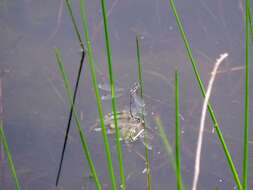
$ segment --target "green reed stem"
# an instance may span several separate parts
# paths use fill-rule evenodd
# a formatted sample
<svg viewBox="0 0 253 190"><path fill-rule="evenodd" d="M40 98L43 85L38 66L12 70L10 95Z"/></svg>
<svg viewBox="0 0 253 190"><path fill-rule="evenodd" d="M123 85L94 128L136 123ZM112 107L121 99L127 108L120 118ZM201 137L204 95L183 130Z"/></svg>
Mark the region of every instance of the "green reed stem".
<svg viewBox="0 0 253 190"><path fill-rule="evenodd" d="M166 153L169 161L170 161L170 163L176 175L176 176L177 178L177 174L176 174L177 170L177 166L174 155L173 156L173 152L171 144L164 130L163 124L159 116L156 116L155 118L155 122L158 127L160 137L161 137L165 150Z"/></svg>
<svg viewBox="0 0 253 190"><path fill-rule="evenodd" d="M176 168L177 182L177 186L178 190L184 190L183 185L181 171L181 136L180 119L180 113L179 90L179 74L177 70L175 73L175 119L176 133L175 137L176 151Z"/></svg>
<svg viewBox="0 0 253 190"><path fill-rule="evenodd" d="M57 187L60 179L63 162L65 154L66 147L67 145L70 128L71 123L73 114L73 106L75 103L77 93L79 85L81 74L84 62L85 54L84 46L82 41L81 36L76 23L73 13L71 3L69 0L65 0L66 6L73 25L74 31L76 35L80 45L82 53L78 70L74 91L74 93L71 105L68 120L67 127L65 131L64 143L63 144L60 160L59 166L56 179L56 185Z"/></svg>
<svg viewBox="0 0 253 190"><path fill-rule="evenodd" d="M142 70L141 56L140 45L140 38L137 34L136 39L136 52L138 68L138 78L140 86L140 94L142 100L144 98L143 91L143 87ZM152 189L151 182L151 171L150 167L149 154L148 149L145 145L145 157L146 161L147 175L147 184L148 190L150 190ZM145 132L144 134L144 138L145 144L149 144L147 143L148 139L146 137ZM144 129L145 127L145 120L143 112L143 109L142 111L142 118L144 121Z"/></svg>
<svg viewBox="0 0 253 190"><path fill-rule="evenodd" d="M89 29L88 25L87 16L87 10L85 0L80 0L80 11L83 27L84 32L87 45L87 56L90 70L92 79L93 86L95 93L98 111L102 130L102 134L104 143L107 160L107 163L110 177L112 186L112 189L116 190L117 189L113 165L111 156L111 152L109 143L107 135L106 128L104 122L104 117L101 98L98 87L96 76L96 72L94 62L93 50L92 49L90 37L88 29Z"/></svg>
<svg viewBox="0 0 253 190"><path fill-rule="evenodd" d="M251 10L250 5L251 7L250 2L249 0L249 5L247 6L248 10L248 14L249 18L248 17L249 21L249 23L248 21L250 30L251 36L251 40L253 45L253 30L252 21Z"/></svg>
<svg viewBox="0 0 253 190"><path fill-rule="evenodd" d="M165 148L165 150L167 154L168 159L170 162L174 171L175 175L176 175L177 187L178 190L183 190L184 188L184 186L182 180L180 168L180 162L178 166L178 162L177 159L181 159L179 158L181 157L176 155L176 161L175 159L172 148L171 144L168 139L164 130L164 128L159 116L156 116L155 119L156 125L157 125L159 130L159 134L161 138ZM176 151L178 151L180 155L180 153L180 149L176 143ZM175 140L178 140L178 136L177 139Z"/></svg>
<svg viewBox="0 0 253 190"><path fill-rule="evenodd" d="M73 25L74 31L80 44L82 50L84 50L84 46L81 35L78 28L74 15L72 9L71 0L65 0L66 5L68 12L69 15L71 19L71 21Z"/></svg>
<svg viewBox="0 0 253 190"><path fill-rule="evenodd" d="M3 125L3 121L4 120L0 119L0 142L4 143L3 144L4 149L7 156L7 158L9 166L12 176L15 186L16 190L20 190L21 189L19 181L17 175L16 171L12 157L11 153L9 149L8 142L7 144L7 139L4 132Z"/></svg>
<svg viewBox="0 0 253 190"><path fill-rule="evenodd" d="M244 99L245 103L244 108L245 106L244 113L244 145L243 150L244 148L243 163L243 189L246 190L247 190L248 180L248 153L249 129L249 26L250 28L249 24L251 15L250 14L250 4L249 0L245 0L245 95Z"/></svg>
<svg viewBox="0 0 253 190"><path fill-rule="evenodd" d="M96 187L98 190L102 190L101 184L98 178L94 164L92 160L91 155L89 150L87 141L85 136L83 132L81 127L81 123L76 110L75 105L72 105L73 94L69 80L68 76L65 70L61 55L60 50L56 48L55 51L56 60L59 68L60 73L63 79L65 88L67 93L69 105L70 107L73 106L73 114L76 124L80 138L83 150L86 157L88 161L89 166L91 171L92 177L93 177L95 181Z"/></svg>
<svg viewBox="0 0 253 190"><path fill-rule="evenodd" d="M143 97L143 87L142 72L142 63L141 59L140 44L140 38L137 34L136 39L136 51L137 49L136 54L137 58L138 70L138 78L140 86L140 93L142 99Z"/></svg>
<svg viewBox="0 0 253 190"><path fill-rule="evenodd" d="M189 44L188 40L184 31L184 30L181 19L178 14L174 1L175 0L168 0L170 1L170 5L172 9L174 16L175 16L177 25L181 34L181 36L184 42L184 44L186 48L188 56L192 65L193 71L196 78L203 97L205 97L205 88L199 74L196 64L197 64L196 61L193 56L192 51ZM242 186L239 178L238 173L234 164L231 156L220 128L214 112L212 107L210 103L208 103L208 110L210 115L215 129L222 146L224 152L227 159L228 164L233 175L235 181L239 190L242 190Z"/></svg>
<svg viewBox="0 0 253 190"><path fill-rule="evenodd" d="M118 127L117 116L117 107L115 93L115 85L113 72L112 63L112 52L110 42L110 37L108 21L107 10L105 0L101 0L102 11L104 27L105 42L106 46L107 56L108 69L110 82L111 91L112 103L112 109L114 117L114 121L116 134L116 145L118 157L120 173L121 181L121 186L123 190L126 190L126 186L124 172L123 157L121 144L120 139L120 132Z"/></svg>
<svg viewBox="0 0 253 190"><path fill-rule="evenodd" d="M175 158L174 158L172 146L168 139L164 130L163 124L159 116L156 116L155 119L156 124L158 127L160 136L163 142L165 148L166 154L167 152L168 159L170 162L175 173L176 173L177 169Z"/></svg>

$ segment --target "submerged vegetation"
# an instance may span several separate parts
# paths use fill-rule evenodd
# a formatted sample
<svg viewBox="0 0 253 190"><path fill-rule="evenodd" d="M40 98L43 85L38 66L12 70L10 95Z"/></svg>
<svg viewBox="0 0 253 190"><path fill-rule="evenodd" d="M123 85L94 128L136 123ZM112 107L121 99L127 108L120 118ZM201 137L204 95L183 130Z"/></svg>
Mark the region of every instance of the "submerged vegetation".
<svg viewBox="0 0 253 190"><path fill-rule="evenodd" d="M1 169L4 159L4 153L6 154L9 166L13 180L16 190L21 190L21 188L20 184L14 164L12 156L8 143L5 133L4 129L3 114L3 87L1 75L2 75L1 70L0 72L0 169ZM0 181L1 183L1 179Z"/></svg>
<svg viewBox="0 0 253 190"><path fill-rule="evenodd" d="M16 171L12 157L11 153L9 149L8 142L7 144L7 139L4 132L3 125L3 121L4 120L0 119L0 137L1 143L3 143L4 150L7 156L8 161L10 170L12 175L13 179L16 189L16 190L20 190L21 188L20 189L20 184L18 179Z"/></svg>
<svg viewBox="0 0 253 190"><path fill-rule="evenodd" d="M71 124L73 116L79 136L84 155L84 160L87 160L91 178L94 182L97 190L101 190L105 188L100 175L99 169L96 164L88 143L87 136L82 128L76 104L76 99L78 94L79 84L82 74L90 73L93 91L95 97L99 120L91 127L92 131L101 132L103 140L104 150L106 158L107 171L109 175L110 183L109 187L114 190L119 189L128 190L127 184L128 172L122 144L129 145L139 141L143 143L146 155L141 157L145 160L145 168L142 173L146 173L146 179L147 183L142 185L149 190L153 189L152 166L150 159L153 150L152 139L159 137L164 146L164 152L172 167L175 176L175 180L178 190L182 190L186 189L181 161L182 157L181 142L181 131L180 121L181 117L180 102L179 71L175 71L174 101L175 111L175 122L174 126L175 132L175 140L173 143L166 134L164 126L159 114L155 113L154 118L158 131L148 125L146 110L146 102L144 90L144 84L141 51L141 43L142 39L141 34L136 33L136 68L138 76L138 81L128 90L117 87L115 82L117 78L112 63L112 51L110 38L109 15L105 0L100 1L103 25L108 74L108 83L99 83L98 79L93 46L90 33L90 27L88 21L88 10L85 0L79 0L79 14L81 19L82 31L80 29L72 8L71 0L64 0L71 20L74 32L81 49L81 55L75 83L73 90L67 73L64 64L60 49L56 48L55 53L56 61L58 65L60 76L62 77L67 97L69 111L68 120L66 120L66 128L56 180L56 186L58 186L62 172L62 168ZM232 156L232 151L228 146L218 120L211 102L209 100L210 93L206 92L205 85L201 78L196 59L193 54L189 40L185 31L184 26L175 4L174 0L168 0L171 9L175 18L176 23L190 63L201 94L205 102L212 122L213 128L217 135L222 150L226 159L226 163L229 168L233 178L237 190L247 190L249 182L249 131L250 79L250 35L253 43L253 32L250 4L250 0L245 0L245 13L244 17L245 33L245 59L244 122L243 155L242 174L241 178ZM0 90L0 141L3 145L15 186L17 190L21 190L20 184L4 131L2 115L1 88ZM129 109L118 109L118 97L125 93L129 96ZM116 150L118 165L114 164L113 151L109 137L115 137ZM111 111L105 115L103 108L102 100L111 100ZM192 190L197 190L197 183L193 182ZM100 90L110 94L102 95ZM119 177L117 175L116 167L119 171ZM202 119L205 120L205 112ZM84 33L84 40L81 38ZM180 81L181 85L185 81ZM198 142L197 146L202 145ZM198 167L197 163L194 167Z"/></svg>

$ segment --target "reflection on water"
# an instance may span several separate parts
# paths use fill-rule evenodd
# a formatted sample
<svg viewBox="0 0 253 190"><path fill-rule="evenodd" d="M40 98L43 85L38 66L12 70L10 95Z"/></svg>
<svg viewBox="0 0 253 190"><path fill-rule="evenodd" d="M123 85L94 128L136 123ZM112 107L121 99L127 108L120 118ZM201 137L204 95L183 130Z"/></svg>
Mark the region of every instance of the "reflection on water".
<svg viewBox="0 0 253 190"><path fill-rule="evenodd" d="M40 190L55 189L54 184L68 113L65 93L62 80L59 75L53 52L54 47L61 48L64 58L64 62L72 82L74 81L79 61L79 48L73 32L70 20L61 0L53 1L36 0L10 1L2 0L0 4L0 69L2 73L4 108L4 123L6 133L22 185L22 189L36 189ZM164 124L169 139L173 142L174 138L174 91L173 82L174 72L176 68L180 71L182 130L182 170L184 183L187 189L191 187L194 159L202 101L201 97L176 26L175 20L169 7L168 1L134 0L123 1L111 0L108 6L110 10L110 27L112 42L113 62L118 88L123 95L118 99L118 108L123 109L129 105L129 94L122 90L129 89L134 82L138 81L135 53L135 36L137 32L143 36L142 43L142 54L145 104L147 113L147 121L154 132L153 148L150 152L152 183L154 189L176 189L175 177L164 152L163 146L158 136L152 114L159 114ZM210 77L210 73L216 58L220 53L227 52L231 55L220 69L213 91L211 99L226 140L238 170L242 169L243 105L243 50L243 41L241 1L215 0L211 1L205 0L192 2L180 0L176 2L186 29L202 78L206 84ZM199 188L204 190L215 189L232 189L235 185L216 134L212 133L212 124L208 118L205 132ZM82 115L82 125L87 136L93 158L100 177L103 183L104 189L110 189L110 181L108 177L101 133L92 133L88 130L95 122L97 117L96 104L91 85L90 76L87 71L82 79L78 96L78 109ZM96 189L89 175L88 166L81 149L78 135L73 124L72 128L59 189ZM130 147L123 143L124 160L128 189L146 189L145 163L143 159L144 148L140 142L134 142ZM89 2L89 18L97 63L98 77L101 84L101 89L108 89L108 84L104 83L107 70L99 1ZM4 160L0 173L0 189L14 189L6 160ZM116 148L114 139L110 138L115 166L118 172ZM253 178L252 167L252 156L253 146L251 140L250 149L249 179ZM104 101L104 113L111 112L110 101ZM77 16L79 8L77 2L72 2ZM253 188L252 179L249 183L249 189ZM144 103L136 97L135 102Z"/></svg>

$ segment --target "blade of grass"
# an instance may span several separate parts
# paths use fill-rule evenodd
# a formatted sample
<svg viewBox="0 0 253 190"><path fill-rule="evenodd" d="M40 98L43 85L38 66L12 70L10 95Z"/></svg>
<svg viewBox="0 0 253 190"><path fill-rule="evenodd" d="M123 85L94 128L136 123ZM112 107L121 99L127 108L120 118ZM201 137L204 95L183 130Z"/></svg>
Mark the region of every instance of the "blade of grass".
<svg viewBox="0 0 253 190"><path fill-rule="evenodd" d="M5 180L4 179L5 169L3 164L5 159L5 155L3 143L2 144L0 139L0 180L4 187Z"/></svg>
<svg viewBox="0 0 253 190"><path fill-rule="evenodd" d="M141 56L140 47L141 49L140 44L140 37L138 34L136 37L136 53L138 68L138 78L140 86L140 95L142 99L143 97L143 86L142 73L142 69Z"/></svg>
<svg viewBox="0 0 253 190"><path fill-rule="evenodd" d="M140 94L142 101L143 99L143 87L142 70L141 56L140 47L140 38L137 34L136 39L136 52L138 68L138 78L140 86ZM150 165L148 149L145 145L145 157L146 161L147 175L147 184L148 190L150 190L152 189L151 182L151 174ZM145 144L148 144L148 140L145 134L147 133L144 133L144 140ZM145 120L143 112L144 111L142 107L142 118L144 121L144 129L145 127Z"/></svg>
<svg viewBox="0 0 253 190"><path fill-rule="evenodd" d="M101 184L98 178L94 164L89 150L86 138L83 132L81 127L81 123L75 108L75 106L73 103L73 114L76 124L80 138L83 150L88 161L89 166L91 171L92 177L93 177L95 181L96 187L98 190L102 190ZM64 81L64 85L66 90L70 107L71 107L73 98L73 94L71 88L70 82L69 81L68 76L66 73L61 56L60 50L59 49L55 49L55 53L56 59L59 69L61 75Z"/></svg>
<svg viewBox="0 0 253 190"><path fill-rule="evenodd" d="M164 130L163 124L159 116L155 116L155 122L158 127L160 136L163 142L165 150L167 154L167 156L175 173L176 173L177 168L175 158L174 158L172 146L168 139Z"/></svg>
<svg viewBox="0 0 253 190"><path fill-rule="evenodd" d="M73 112L73 106L75 103L76 95L80 78L81 72L83 65L84 59L85 57L84 46L82 42L81 36L76 23L72 10L71 2L67 0L65 0L65 5L67 8L68 13L71 19L71 21L73 25L74 31L80 44L82 52L82 55L80 61L77 78L75 87L74 91L74 95L70 109L68 121L67 127L65 131L65 135L64 140L60 161L57 173L56 182L56 186L58 186L59 181L62 168L63 161L65 154L66 147L68 139L70 128Z"/></svg>
<svg viewBox="0 0 253 190"><path fill-rule="evenodd" d="M105 40L107 55L108 70L109 74L110 84L111 90L112 104L112 108L114 119L115 128L116 134L116 144L118 157L120 172L121 182L121 186L123 190L127 189L126 188L125 178L124 173L123 159L122 150L120 139L120 132L118 127L117 116L117 109L115 93L115 85L113 73L112 64L112 54L110 42L110 36L109 31L108 20L106 4L104 0L101 0L102 13L103 17L104 29Z"/></svg>
<svg viewBox="0 0 253 190"><path fill-rule="evenodd" d="M87 12L87 10L85 0L80 0L80 11L83 28L87 45L87 56L90 70L92 79L93 88L95 92L96 99L100 122L102 130L102 134L104 143L107 160L107 164L111 181L112 187L112 189L116 190L117 189L113 165L111 156L111 152L109 143L107 135L106 128L104 122L104 117L103 113L101 97L99 92L98 85L96 77L96 72L95 68L93 52L91 44L91 40L88 29Z"/></svg>
<svg viewBox="0 0 253 190"><path fill-rule="evenodd" d="M65 134L64 142L62 151L61 156L61 158L58 171L57 174L56 183L56 187L58 184L59 180L64 157L67 143L69 134L70 126L72 118L75 102L77 92L79 84L81 73L84 61L85 56L84 45L82 41L81 35L77 26L76 21L73 14L71 3L69 0L65 0L65 2L71 21L73 25L74 31L79 42L81 49L82 53L79 66L78 73L75 86L73 100L72 98L72 102L69 114L68 123ZM95 181L97 189L101 189L101 185L96 173L96 171L93 165L90 165L90 168L94 168L91 171L93 176L95 176ZM86 141L81 139L83 139L82 135L82 131L80 134L80 139L82 143L86 143ZM90 154L87 154L85 155L89 157ZM88 160L92 160L91 158L87 158ZM87 144L86 147L88 147ZM88 162L89 164L91 163L89 162ZM85 153L85 148L84 151Z"/></svg>
<svg viewBox="0 0 253 190"><path fill-rule="evenodd" d="M20 186L19 179L18 179L16 171L12 157L7 140L3 127L3 117L2 119L3 111L2 93L2 81L0 77L0 143L2 142L4 149L4 151L7 156L7 157L9 168L10 169L13 180L13 181L15 185L16 190L20 190L21 189Z"/></svg>
<svg viewBox="0 0 253 190"><path fill-rule="evenodd" d="M247 190L248 178L248 149L249 133L248 135L249 127L249 24L251 15L250 14L250 4L249 0L245 0L245 84L244 109L244 143L243 150L244 148L243 161L243 183L242 181L243 189L246 190Z"/></svg>
<svg viewBox="0 0 253 190"><path fill-rule="evenodd" d="M164 145L165 150L169 161L172 166L172 168L174 171L176 178L177 184L177 188L178 190L181 189L179 188L184 189L184 186L182 180L180 168L178 166L177 160L176 161L174 156L171 144L168 139L164 130L164 128L161 120L159 116L155 116L155 122L158 127L159 131L159 134L161 138ZM177 147L175 148L178 149L179 152L181 150ZM176 159L179 159L177 157L176 155Z"/></svg>
<svg viewBox="0 0 253 190"><path fill-rule="evenodd" d="M15 185L16 190L20 190L21 188L20 189L20 184L17 176L16 171L12 157L11 152L10 152L6 137L3 129L3 122L1 118L0 121L0 139L2 142L4 147L5 153L7 156L7 158L10 170L12 175L13 181Z"/></svg>
<svg viewBox="0 0 253 190"><path fill-rule="evenodd" d="M177 70L175 73L175 122L176 132L175 139L176 149L175 154L176 152L176 168L177 184L177 188L178 190L182 190L184 189L182 180L181 169L181 136L180 119L180 112L179 108L180 104L179 99L179 74Z"/></svg>
<svg viewBox="0 0 253 190"><path fill-rule="evenodd" d="M205 97L205 89L198 70L196 65L196 61L193 56L192 51L191 49L183 27L181 19L178 14L174 1L175 0L168 0L170 1L170 5L172 9L174 15L176 19L176 22L185 45L187 52L187 54L189 58L192 65L193 71L197 81L203 97ZM210 103L208 103L208 110L212 120L214 127L219 139L226 157L229 166L232 173L238 189L242 190L242 186L239 177L238 173L232 159L231 155L229 151L222 133L212 107Z"/></svg>
<svg viewBox="0 0 253 190"><path fill-rule="evenodd" d="M77 25L72 9L71 0L65 0L65 2L69 16L70 16L72 24L73 24L74 31L80 44L82 52L85 48L84 47L83 41L82 43L82 38Z"/></svg>
<svg viewBox="0 0 253 190"><path fill-rule="evenodd" d="M83 50L82 54L78 71L78 73L76 81L74 90L74 94L71 105L68 120L67 127L65 132L65 136L62 150L61 155L59 166L59 168L57 174L56 182L56 186L58 186L59 181L62 168L63 161L65 153L68 137L69 136L70 126L72 119L73 111L76 99L77 92L79 84L81 73L84 61L85 56L85 52Z"/></svg>
<svg viewBox="0 0 253 190"><path fill-rule="evenodd" d="M251 10L250 5L251 7L250 2L249 0L249 5L247 6L248 10L249 22L248 21L251 35L251 40L253 45L253 30L252 21Z"/></svg>

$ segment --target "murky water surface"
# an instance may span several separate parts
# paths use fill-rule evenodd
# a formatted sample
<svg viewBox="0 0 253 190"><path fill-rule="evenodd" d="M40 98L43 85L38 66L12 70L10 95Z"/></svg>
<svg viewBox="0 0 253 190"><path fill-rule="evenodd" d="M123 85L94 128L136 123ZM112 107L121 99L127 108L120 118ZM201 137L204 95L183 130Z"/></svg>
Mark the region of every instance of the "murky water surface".
<svg viewBox="0 0 253 190"><path fill-rule="evenodd" d="M23 189L30 190L56 189L54 185L68 114L67 99L62 80L59 74L54 55L53 48L57 47L61 49L66 67L72 83L74 83L80 56L80 50L62 0L15 0L11 1L3 0L0 3L0 68L3 87L4 127L20 180ZM201 96L190 65L171 10L167 1L135 0L122 1L110 0L108 4L113 57L113 63L117 86L124 89L123 93L118 99L119 109L129 109L129 88L138 80L135 47L135 37L137 33L142 35L142 55L145 99L148 125L154 130L153 148L150 152L152 183L153 189L176 189L175 176L166 156L154 122L154 115L160 115L169 139L174 142L174 71L178 68L180 75L182 146L182 174L186 189L191 188L194 165L194 159L200 115L203 100ZM193 1L177 0L176 4L181 16L195 56L202 78L207 85L215 61L221 53L228 52L229 56L221 66L215 82L211 98L216 114L230 151L240 174L242 166L243 106L243 55L243 10L240 0L205 0ZM205 190L222 189L232 190L235 185L216 134L212 132L212 124L208 118L206 124L200 174L199 189ZM98 116L88 68L87 66L83 75L77 102L82 123L99 176L103 183L104 190L110 188L102 137L99 132L91 132L90 127L95 123ZM95 185L89 177L89 169L81 148L78 134L73 122L59 189L95 189ZM142 143L137 141L129 145L123 144L124 163L128 189L146 189L145 163L142 158L144 147ZM88 6L90 27L97 64L98 79L101 84L106 83L107 69L99 1L89 1ZM0 188L5 190L14 189L6 160L0 166ZM249 170L249 179L253 178L253 140L251 135ZM110 140L116 173L118 177L118 170L115 141L111 135ZM111 111L110 100L104 99L104 114ZM78 3L74 2L74 11L80 22ZM253 189L253 181L249 180L249 189Z"/></svg>

